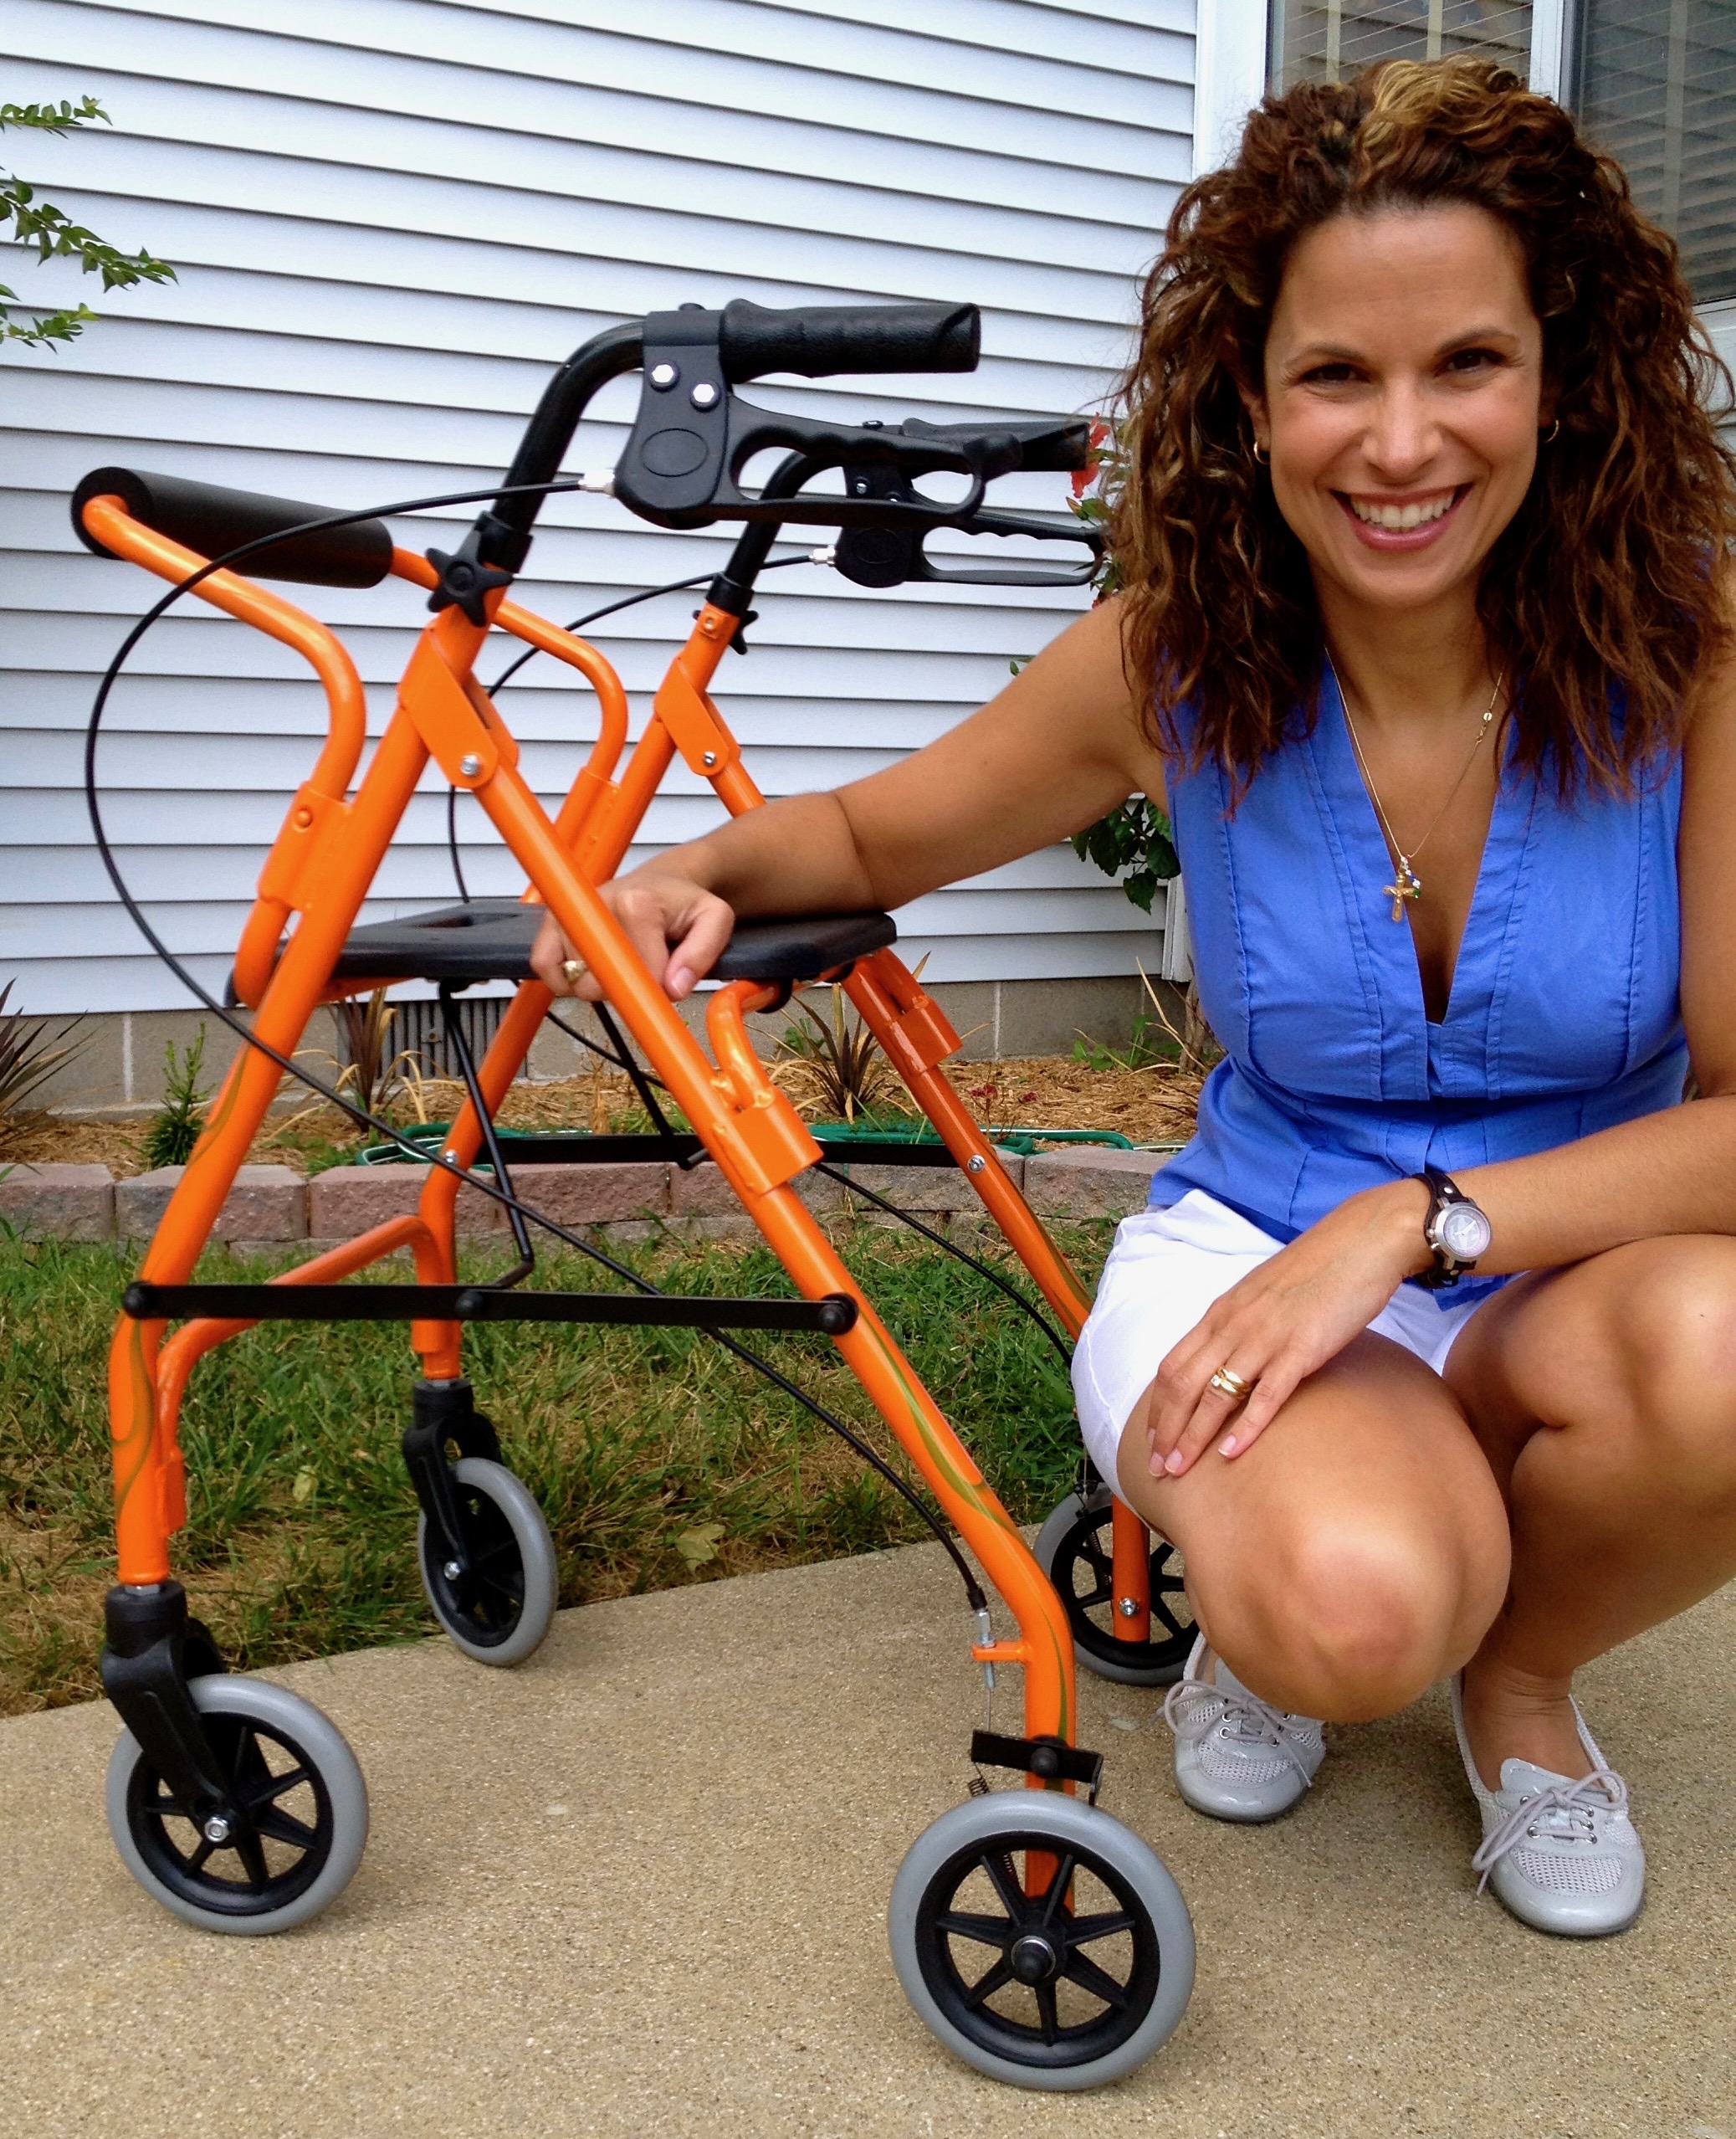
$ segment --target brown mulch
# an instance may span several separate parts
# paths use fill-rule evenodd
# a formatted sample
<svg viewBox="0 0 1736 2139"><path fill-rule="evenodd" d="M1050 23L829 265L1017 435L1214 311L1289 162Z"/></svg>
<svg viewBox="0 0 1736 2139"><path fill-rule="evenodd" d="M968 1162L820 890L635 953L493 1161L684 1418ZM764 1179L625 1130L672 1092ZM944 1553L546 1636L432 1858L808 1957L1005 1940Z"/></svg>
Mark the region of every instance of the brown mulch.
<svg viewBox="0 0 1736 2139"><path fill-rule="evenodd" d="M947 1065L947 1075L980 1120L992 1127L1086 1128L1118 1131L1137 1144L1181 1143L1192 1136L1202 1077L1163 1063L1134 1070L1100 1070L1064 1058L1042 1057Z"/></svg>
<svg viewBox="0 0 1736 2139"><path fill-rule="evenodd" d="M1066 1058L1039 1057L947 1064L946 1073L976 1116L991 1129L1034 1127L1112 1130L1139 1144L1180 1143L1191 1135L1201 1079L1165 1063L1134 1070L1098 1069ZM103 1163L120 1178L141 1172L145 1118L115 1121L35 1114L16 1118L0 1147L0 1163L64 1162ZM599 1069L595 1075L514 1086L499 1116L503 1126L520 1128L579 1127L600 1131L628 1125L636 1102L626 1077ZM306 1172L310 1156L354 1141L335 1111L317 1105L274 1120L256 1140L249 1157ZM430 1080L419 1088L421 1119L450 1120L463 1095L458 1085ZM805 1118L821 1119L825 1111L786 1063L776 1066ZM418 1119L417 1107L400 1104L392 1116L404 1125Z"/></svg>

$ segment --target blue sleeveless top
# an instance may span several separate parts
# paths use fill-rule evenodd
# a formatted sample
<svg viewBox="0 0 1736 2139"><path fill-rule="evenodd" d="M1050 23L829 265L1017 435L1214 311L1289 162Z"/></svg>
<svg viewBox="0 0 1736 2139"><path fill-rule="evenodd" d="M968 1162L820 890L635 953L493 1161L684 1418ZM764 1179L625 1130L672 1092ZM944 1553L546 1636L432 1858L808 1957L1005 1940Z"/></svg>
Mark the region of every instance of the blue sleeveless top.
<svg viewBox="0 0 1736 2139"><path fill-rule="evenodd" d="M1687 1060L1678 1001L1680 938L1677 857L1682 763L1628 801L1583 793L1570 804L1506 761L1443 1021L1427 1022L1411 931L1380 892L1392 878L1391 860L1352 750L1334 681L1327 676L1313 734L1300 729L1259 769L1232 816L1227 776L1215 764L1170 781L1169 810L1185 880L1196 982L1205 1014L1227 1054L1206 1081L1195 1139L1153 1177L1150 1203L1164 1208L1201 1188L1282 1240L1293 1238L1354 1192L1435 1166L1450 1172L1550 1148L1679 1101ZM1506 1280L1468 1279L1433 1295L1442 1306L1466 1302Z"/></svg>

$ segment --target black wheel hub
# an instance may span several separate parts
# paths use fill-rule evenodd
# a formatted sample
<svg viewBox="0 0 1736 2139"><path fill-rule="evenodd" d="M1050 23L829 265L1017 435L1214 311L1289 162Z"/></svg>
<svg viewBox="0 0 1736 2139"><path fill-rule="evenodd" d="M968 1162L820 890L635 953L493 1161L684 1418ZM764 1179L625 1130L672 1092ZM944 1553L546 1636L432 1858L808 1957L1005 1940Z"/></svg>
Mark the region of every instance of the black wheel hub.
<svg viewBox="0 0 1736 2139"><path fill-rule="evenodd" d="M1063 1955L1046 1936L1027 1932L1014 1940L1006 1956L1016 1980L1030 1986L1052 1982L1060 1972Z"/></svg>
<svg viewBox="0 0 1736 2139"><path fill-rule="evenodd" d="M431 1524L424 1533L423 1554L427 1579L441 1618L475 1646L496 1647L508 1640L517 1629L523 1611L526 1591L525 1569L518 1539L506 1515L487 1494L454 1480L453 1491L468 1560L468 1569L455 1575L448 1573L447 1552Z"/></svg>
<svg viewBox="0 0 1736 2139"><path fill-rule="evenodd" d="M1151 1631L1144 1642L1118 1639L1114 1631L1117 1603L1113 1576L1112 1501L1107 1494L1088 1500L1063 1536L1052 1562L1052 1578L1063 1605L1075 1642L1086 1654L1128 1670L1158 1676L1180 1671L1196 1638L1179 1555L1166 1540L1154 1538L1149 1563Z"/></svg>
<svg viewBox="0 0 1736 2139"><path fill-rule="evenodd" d="M1013 2062L1049 2068L1087 2064L1105 2056L1132 2036L1148 2015L1157 1992L1161 1962L1151 1917L1123 1873L1093 1852L1010 1826L1007 1832L963 1849L940 1868L923 1895L915 1927L918 1960L929 1989L949 2020L978 2045Z"/></svg>
<svg viewBox="0 0 1736 2139"><path fill-rule="evenodd" d="M201 1824L195 1812L174 1798L156 1771L141 1758L135 1764L127 1787L126 1814L130 1834L146 1865L165 1887L211 1914L237 1916L269 1914L300 1898L321 1874L333 1847L335 1828L331 1800L325 1780L299 1744L279 1729L249 1717L207 1708L201 1716L204 1732L242 1817L232 1833L222 1819Z"/></svg>

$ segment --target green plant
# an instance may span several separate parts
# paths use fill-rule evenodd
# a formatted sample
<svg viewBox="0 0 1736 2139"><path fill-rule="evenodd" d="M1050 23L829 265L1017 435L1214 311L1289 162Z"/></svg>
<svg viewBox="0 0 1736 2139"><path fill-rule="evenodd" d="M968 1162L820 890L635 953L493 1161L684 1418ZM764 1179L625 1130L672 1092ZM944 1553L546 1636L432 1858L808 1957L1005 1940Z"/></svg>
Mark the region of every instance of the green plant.
<svg viewBox="0 0 1736 2139"><path fill-rule="evenodd" d="M1072 1059L1098 1072L1138 1070L1174 1058L1173 1034L1143 1009L1134 1013L1129 1044L1121 1053L1080 1033L1074 1041ZM1163 1030L1169 1046L1152 1039L1154 1028Z"/></svg>
<svg viewBox="0 0 1736 2139"><path fill-rule="evenodd" d="M875 1037L848 1007L842 987L832 986L829 1017L816 1010L806 998L799 999L778 1040L779 1051L787 1059L779 1080L797 1101L816 1109L818 1118L852 1123L878 1115L907 1116L910 1109L904 1087L881 1053Z"/></svg>
<svg viewBox="0 0 1736 2139"><path fill-rule="evenodd" d="M422 1076L420 1060L414 1050L391 1051L390 1039L397 1013L387 1003L387 990L382 987L363 999L346 998L332 1008L343 1057L338 1086L367 1112L378 1115L407 1094L418 1121L428 1119L421 1093Z"/></svg>
<svg viewBox="0 0 1736 2139"><path fill-rule="evenodd" d="M204 1125L208 1088L202 1086L201 1079L207 1033L202 1022L195 1039L182 1052L170 1041L165 1049L165 1098L163 1105L149 1123L141 1150L146 1170L187 1163Z"/></svg>
<svg viewBox="0 0 1736 2139"><path fill-rule="evenodd" d="M10 222L16 243L35 249L38 264L56 257L78 259L82 273L100 274L105 291L131 288L145 280L161 283L176 280L174 269L144 251L125 254L74 221L54 203L38 199L33 187L13 172L0 169L0 227ZM30 306L28 317L14 319L8 315L18 302L16 291L0 283L0 346L12 340L42 348L70 341L99 315L84 303L48 311ZM0 131L16 128L61 136L95 121L111 123L98 100L87 94L76 106L64 99L58 105L0 103Z"/></svg>
<svg viewBox="0 0 1736 2139"><path fill-rule="evenodd" d="M28 1018L21 1012L7 1008L13 982L8 980L0 989L0 1143L9 1135L25 1100L82 1049L83 1039L66 1044L84 1020L75 1018L53 1032L45 1021Z"/></svg>
<svg viewBox="0 0 1736 2139"><path fill-rule="evenodd" d="M1159 885L1180 874L1180 863L1171 840L1169 818L1145 797L1135 795L1096 823L1073 836L1071 843L1076 853L1112 877L1118 877L1127 897L1145 913L1150 913Z"/></svg>

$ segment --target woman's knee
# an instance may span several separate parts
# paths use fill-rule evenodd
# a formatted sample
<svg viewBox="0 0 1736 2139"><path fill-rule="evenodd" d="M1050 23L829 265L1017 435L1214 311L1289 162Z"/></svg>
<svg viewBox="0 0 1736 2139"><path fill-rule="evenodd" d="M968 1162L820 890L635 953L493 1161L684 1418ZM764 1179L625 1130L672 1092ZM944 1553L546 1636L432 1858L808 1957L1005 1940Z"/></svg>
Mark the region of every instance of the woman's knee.
<svg viewBox="0 0 1736 2139"><path fill-rule="evenodd" d="M1736 1495L1736 1240L1698 1237L1660 1243L1611 1320L1610 1341L1616 1354L1616 1381L1637 1458L1654 1475L1659 1470L1716 1499Z"/></svg>
<svg viewBox="0 0 1736 2139"><path fill-rule="evenodd" d="M1213 1645L1253 1691L1287 1710L1341 1721L1365 1721L1393 1713L1467 1659L1503 1603L1509 1569L1505 1518L1494 1503L1485 1522L1467 1526L1465 1536L1407 1532L1402 1526L1341 1520L1316 1526L1265 1557L1258 1579L1226 1585L1199 1599Z"/></svg>

